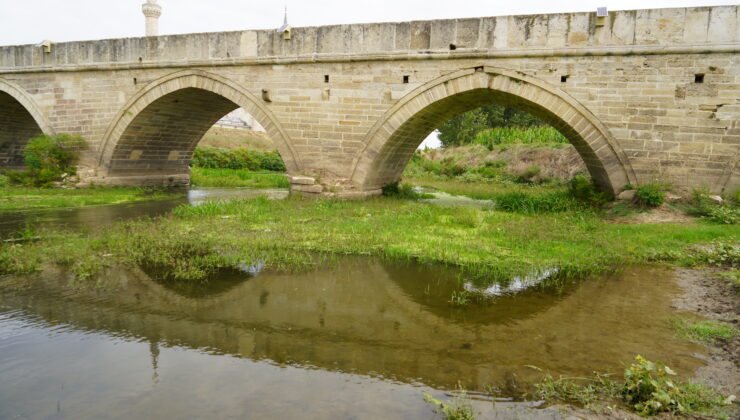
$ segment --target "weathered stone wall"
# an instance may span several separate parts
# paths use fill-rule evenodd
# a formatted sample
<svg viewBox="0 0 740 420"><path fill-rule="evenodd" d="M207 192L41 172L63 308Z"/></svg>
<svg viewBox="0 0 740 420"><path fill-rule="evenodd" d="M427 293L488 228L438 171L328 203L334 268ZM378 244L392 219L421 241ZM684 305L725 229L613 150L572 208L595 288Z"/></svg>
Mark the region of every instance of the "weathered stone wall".
<svg viewBox="0 0 740 420"><path fill-rule="evenodd" d="M185 180L189 155L208 124L236 106L244 107L261 123L278 145L292 175L309 175L315 180L299 179L294 188L309 193L342 192L350 196L377 192L378 183L396 178L416 144L448 114L498 101L557 117L551 121L569 133L592 173L608 188L619 190L626 183L644 183L659 179L673 182L678 189L705 184L718 192L740 187L740 176L736 167L740 140L740 28L738 6L612 12L601 21L592 13L496 17L452 20L294 28L290 41L274 31L245 31L53 44L51 54L35 46L0 47L0 92L6 84L26 93L39 112L31 113L42 130L80 134L94 145L84 162L98 182L161 182L175 175ZM454 97L438 86L456 86L465 81L438 82L456 72L475 69L486 74L513 72L521 86L536 86L542 91L525 98L526 89L511 85L506 94L470 94L448 99L445 111L433 102ZM569 103L557 115L552 108L557 101ZM428 104L418 109L398 104Z"/></svg>

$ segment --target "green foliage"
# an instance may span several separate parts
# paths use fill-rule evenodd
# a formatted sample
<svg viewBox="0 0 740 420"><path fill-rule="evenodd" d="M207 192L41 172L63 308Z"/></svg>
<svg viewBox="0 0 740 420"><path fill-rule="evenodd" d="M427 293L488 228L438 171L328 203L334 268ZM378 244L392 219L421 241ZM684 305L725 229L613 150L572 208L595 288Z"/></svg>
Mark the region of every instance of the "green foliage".
<svg viewBox="0 0 740 420"><path fill-rule="evenodd" d="M10 185L10 181L8 177L2 174L0 174L0 188L5 188L9 186Z"/></svg>
<svg viewBox="0 0 740 420"><path fill-rule="evenodd" d="M613 200L613 196L610 194L600 190L589 178L583 175L575 175L568 183L568 189L570 196L577 200L596 206L602 206L607 202Z"/></svg>
<svg viewBox="0 0 740 420"><path fill-rule="evenodd" d="M736 224L740 223L740 205L735 201L730 198L725 206L714 203L710 198L711 193L708 187L702 187L693 189L690 203L687 212L692 215L701 217L712 223L721 224Z"/></svg>
<svg viewBox="0 0 740 420"><path fill-rule="evenodd" d="M659 207L665 200L665 195L666 187L663 185L654 183L652 184L646 184L637 188L635 195L640 203L652 207Z"/></svg>
<svg viewBox="0 0 740 420"><path fill-rule="evenodd" d="M705 387L695 384L688 384L675 381L670 377L677 375L673 370L661 363L654 363L638 355L635 363L625 370L625 382L622 392L625 402L633 409L641 415L653 415L664 412L691 414L696 413L703 413L723 406L725 399L717 393Z"/></svg>
<svg viewBox="0 0 740 420"><path fill-rule="evenodd" d="M30 139L24 150L24 160L26 167L26 171L6 171L12 183L39 186L49 186L54 182L64 181L68 177L76 175L76 167L79 157L79 152L87 146L87 142L82 137L65 134L60 134L51 136L43 135Z"/></svg>
<svg viewBox="0 0 740 420"><path fill-rule="evenodd" d="M472 110L458 115L452 118L438 128L440 141L444 147L455 145L468 144L474 142L478 133L488 129L500 127L530 127L544 125L540 120L528 113L499 105L489 105Z"/></svg>
<svg viewBox="0 0 740 420"><path fill-rule="evenodd" d="M720 322L707 320L695 321L679 318L671 320L671 325L684 337L689 339L712 343L718 340L727 340L731 339L739 333L738 329L731 325Z"/></svg>
<svg viewBox="0 0 740 420"><path fill-rule="evenodd" d="M547 193L535 194L520 191L514 192L502 193L491 198L494 200L496 209L508 212L527 214L555 213L579 209L585 209L585 206L569 197L568 194L562 191L555 191Z"/></svg>
<svg viewBox="0 0 740 420"><path fill-rule="evenodd" d="M613 380L607 375L596 374L593 378L564 378L554 379L548 374L541 383L536 384L536 396L546 401L558 401L590 407L602 403L612 405L616 403L625 403L627 408L645 416L657 415L664 412L687 415L706 415L716 417L725 417L728 405L734 400L734 396L725 397L708 387L693 383L674 380L675 372L663 364L651 362L638 355L635 363L625 370L623 385Z"/></svg>
<svg viewBox="0 0 740 420"><path fill-rule="evenodd" d="M445 420L475 420L477 414L466 397L466 391L458 384L458 390L450 402L445 402L435 398L429 394L424 392L423 397L425 401L436 406L433 412L440 414Z"/></svg>
<svg viewBox="0 0 740 420"><path fill-rule="evenodd" d="M13 186L4 189L0 197L0 211L52 208L67 208L141 201L172 198L178 195L177 191L155 188L110 187L104 188L64 189L37 188Z"/></svg>
<svg viewBox="0 0 740 420"><path fill-rule="evenodd" d="M491 150L504 145L523 144L530 145L551 146L555 145L568 144L569 140L558 131L552 127L548 126L539 126L537 127L497 127L478 132L473 141L467 143L481 144Z"/></svg>
<svg viewBox="0 0 740 420"><path fill-rule="evenodd" d="M191 166L196 167L218 169L244 169L252 171L268 171L285 172L286 168L280 156L277 152L262 152L244 149L235 149L231 150L208 147L197 147L192 158Z"/></svg>
<svg viewBox="0 0 740 420"><path fill-rule="evenodd" d="M395 183L388 184L382 187L383 195L389 197L404 199L418 200L419 199L433 198L434 196L430 194L416 192L411 184L401 184L398 182L393 182Z"/></svg>
<svg viewBox="0 0 740 420"><path fill-rule="evenodd" d="M290 184L286 176L282 173L256 173L246 169L230 169L193 167L191 170L191 184L199 186L231 188L236 187L259 188L289 188Z"/></svg>

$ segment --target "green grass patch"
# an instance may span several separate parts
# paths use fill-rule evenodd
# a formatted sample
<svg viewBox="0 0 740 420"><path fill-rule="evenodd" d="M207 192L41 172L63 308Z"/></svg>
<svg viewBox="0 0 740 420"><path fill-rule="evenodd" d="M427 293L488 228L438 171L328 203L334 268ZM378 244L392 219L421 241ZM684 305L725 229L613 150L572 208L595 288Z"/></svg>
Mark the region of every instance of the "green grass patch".
<svg viewBox="0 0 740 420"><path fill-rule="evenodd" d="M689 265L702 264L733 266L740 264L740 251L737 247L740 230L737 226L664 224L614 225L594 212L570 211L532 215L506 212L485 208L465 208L440 206L421 201L378 197L362 201L271 199L262 198L225 202L210 202L197 206L180 206L170 215L159 219L120 223L95 233L46 232L42 241L0 248L0 271L11 272L27 270L41 262L77 264L106 255L105 262L114 263L153 264L179 278L195 281L206 278L209 271L221 268L235 268L258 259L273 267L303 266L308 254L368 255L445 264L457 267L484 284L558 267L563 276L578 277L613 271L622 265L658 261Z"/></svg>
<svg viewBox="0 0 740 420"><path fill-rule="evenodd" d="M678 331L680 335L688 339L710 343L714 343L718 340L727 340L731 339L740 333L734 326L722 322L707 320L697 320L697 321L680 318L671 319L671 325Z"/></svg>
<svg viewBox="0 0 740 420"><path fill-rule="evenodd" d="M273 172L254 172L247 169L233 169L192 167L191 170L191 185L210 187L237 187L260 188L289 188L289 182L285 174Z"/></svg>
<svg viewBox="0 0 740 420"><path fill-rule="evenodd" d="M116 187L76 189L44 188L18 187L5 187L0 189L0 211L14 211L53 208L71 208L98 205L115 204L138 201L170 198L176 195L176 191L157 189Z"/></svg>
<svg viewBox="0 0 740 420"><path fill-rule="evenodd" d="M549 146L565 144L569 143L568 139L555 129L549 126L535 126L531 127L498 127L485 130L478 133L475 137L473 143L482 145L486 147L490 150L503 145L523 144L528 145Z"/></svg>

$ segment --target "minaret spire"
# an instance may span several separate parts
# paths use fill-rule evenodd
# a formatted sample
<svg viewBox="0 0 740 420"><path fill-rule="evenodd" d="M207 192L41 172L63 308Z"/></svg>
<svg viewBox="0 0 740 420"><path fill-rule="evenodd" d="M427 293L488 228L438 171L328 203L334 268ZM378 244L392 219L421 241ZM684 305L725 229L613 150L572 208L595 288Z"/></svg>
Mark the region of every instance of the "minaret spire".
<svg viewBox="0 0 740 420"><path fill-rule="evenodd" d="M146 36L158 36L158 20L161 15L162 11L162 7L157 4L157 0L147 0L147 2L142 5L142 11L145 16L145 20Z"/></svg>

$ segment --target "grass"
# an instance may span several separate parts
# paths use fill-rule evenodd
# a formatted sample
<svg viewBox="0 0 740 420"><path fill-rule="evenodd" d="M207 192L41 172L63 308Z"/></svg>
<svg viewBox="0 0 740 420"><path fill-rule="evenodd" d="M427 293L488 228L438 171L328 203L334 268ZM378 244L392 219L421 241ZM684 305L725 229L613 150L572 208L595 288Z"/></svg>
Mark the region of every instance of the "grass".
<svg viewBox="0 0 740 420"><path fill-rule="evenodd" d="M730 340L740 333L734 326L722 322L707 320L697 320L697 321L680 318L671 319L671 325L678 331L680 335L687 339L705 342L709 343L713 343L719 340Z"/></svg>
<svg viewBox="0 0 740 420"><path fill-rule="evenodd" d="M243 129L225 127L213 126L208 131L201 140L198 145L202 147L212 147L226 149L237 149L242 148L264 152L268 152L276 150L275 145L266 133Z"/></svg>
<svg viewBox="0 0 740 420"><path fill-rule="evenodd" d="M478 133L475 138L474 143L483 145L489 149L493 149L502 145L520 144L531 145L549 146L565 144L569 143L568 139L555 129L549 126L541 126L537 127L499 127L486 130Z"/></svg>
<svg viewBox="0 0 740 420"><path fill-rule="evenodd" d="M662 224L614 225L595 213L575 211L531 215L480 208L445 207L413 200L379 197L364 201L304 200L293 198L276 201L261 198L228 202L209 202L195 207L180 206L170 215L159 219L120 223L96 233L45 232L43 240L32 243L0 246L0 274L35 270L44 262L80 266L89 260L99 263L153 264L176 277L192 281L203 280L211 271L262 261L273 267L300 267L312 264L315 253L367 255L441 263L458 267L482 282L490 283L558 266L561 277L576 277L612 271L621 265L658 261L691 265L708 263L727 266L740 265L740 252L737 246L740 229L736 226Z"/></svg>
<svg viewBox="0 0 740 420"><path fill-rule="evenodd" d="M101 188L74 189L13 187L0 188L0 211L15 211L54 208L70 208L97 205L114 204L147 200L171 198L176 192L159 189L112 187Z"/></svg>
<svg viewBox="0 0 740 420"><path fill-rule="evenodd" d="M237 187L260 188L289 188L289 182L284 174L272 172L253 172L246 169L235 169L207 168L193 167L191 170L191 184L196 186L217 187Z"/></svg>

